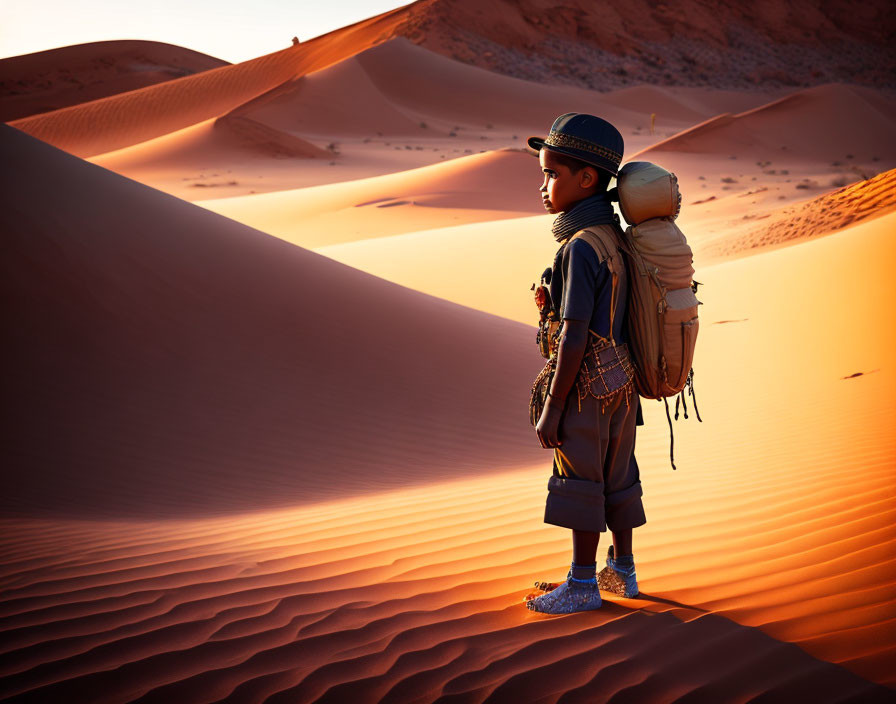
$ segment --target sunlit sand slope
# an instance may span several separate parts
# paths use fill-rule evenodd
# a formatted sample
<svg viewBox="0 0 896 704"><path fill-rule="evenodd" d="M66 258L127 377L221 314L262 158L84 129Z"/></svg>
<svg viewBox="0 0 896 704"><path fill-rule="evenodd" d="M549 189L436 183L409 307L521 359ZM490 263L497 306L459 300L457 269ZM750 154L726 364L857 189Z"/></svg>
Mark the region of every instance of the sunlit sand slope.
<svg viewBox="0 0 896 704"><path fill-rule="evenodd" d="M126 514L208 513L363 493L394 486L514 466L540 455L527 419L528 387L541 365L531 346L532 328L411 291L352 269L76 159L7 126L0 126L1 159L18 175L0 194L0 206L10 219L5 227L2 287L9 335L3 350L4 368L16 371L6 382L5 399L12 412L4 426L4 444L13 472L3 473L0 509L17 513Z"/></svg>
<svg viewBox="0 0 896 704"><path fill-rule="evenodd" d="M315 251L348 265L433 295L534 326L539 316L530 287L552 263L558 244L549 232L554 216L545 214L487 222L481 222L317 247Z"/></svg>
<svg viewBox="0 0 896 704"><path fill-rule="evenodd" d="M507 218L544 211L539 191L538 162L530 154L517 150L502 150L473 155L402 172L353 181L279 192L196 202L205 208L304 247L313 247L387 236L410 231Z"/></svg>

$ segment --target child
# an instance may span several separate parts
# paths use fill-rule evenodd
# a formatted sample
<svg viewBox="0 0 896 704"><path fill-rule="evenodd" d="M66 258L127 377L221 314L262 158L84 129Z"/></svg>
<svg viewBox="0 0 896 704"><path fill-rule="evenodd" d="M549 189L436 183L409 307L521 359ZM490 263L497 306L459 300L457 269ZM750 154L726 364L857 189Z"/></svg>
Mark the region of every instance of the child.
<svg viewBox="0 0 896 704"><path fill-rule="evenodd" d="M546 402L535 429L543 448L554 448L553 473L549 481L544 522L572 529L573 557L567 580L559 585L536 583L542 590L551 590L526 601L530 610L553 614L594 609L601 606L599 587L631 598L638 594L632 549L632 528L646 524L638 466L634 456L636 425L642 424L639 393L635 390L624 324L628 287L625 267L620 254L610 250L616 273L616 296L613 295L613 277L607 262L589 242L589 235L574 236L584 228L611 227L619 239L622 233L610 202L616 191L608 191L609 182L618 172L624 147L621 134L611 123L590 114L567 113L556 119L547 138L530 137L529 146L538 151L544 178L541 189L544 206L551 213L560 213L553 225L553 234L560 244L548 282L555 312L563 322L554 356L555 369ZM596 576L596 552L600 534L610 528L614 545L609 548L606 567Z"/></svg>

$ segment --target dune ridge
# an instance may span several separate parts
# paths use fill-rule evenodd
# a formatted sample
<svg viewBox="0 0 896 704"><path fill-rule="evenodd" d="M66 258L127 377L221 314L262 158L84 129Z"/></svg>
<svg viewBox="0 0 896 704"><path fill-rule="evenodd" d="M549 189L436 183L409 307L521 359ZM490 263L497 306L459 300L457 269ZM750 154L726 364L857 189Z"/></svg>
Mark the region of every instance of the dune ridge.
<svg viewBox="0 0 896 704"><path fill-rule="evenodd" d="M0 59L0 122L6 122L102 98L230 64L222 60L185 48L161 42L134 40L119 40L87 43Z"/></svg>
<svg viewBox="0 0 896 704"><path fill-rule="evenodd" d="M258 58L128 92L11 122L14 127L77 156L87 157L115 150L154 138L223 114L294 77L323 68L355 54L371 44L382 40L381 35L397 18L397 9L322 36Z"/></svg>
<svg viewBox="0 0 896 704"><path fill-rule="evenodd" d="M786 151L789 159L806 159L815 161L843 157L843 142L848 140L848 149L889 161L896 159L896 145L889 137L894 128L893 110L883 110L884 104L893 102L884 98L868 99L872 92L838 82L804 89L741 113L718 115L664 140L660 141L629 158L642 157L661 152L736 154L752 159L781 156L781 151ZM861 130L854 129L857 122L862 125Z"/></svg>

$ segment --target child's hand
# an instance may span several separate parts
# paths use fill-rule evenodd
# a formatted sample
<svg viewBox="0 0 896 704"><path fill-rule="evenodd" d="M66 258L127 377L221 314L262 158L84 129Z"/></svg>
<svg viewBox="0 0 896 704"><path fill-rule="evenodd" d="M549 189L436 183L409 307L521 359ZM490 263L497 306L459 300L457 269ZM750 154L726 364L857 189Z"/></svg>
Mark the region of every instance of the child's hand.
<svg viewBox="0 0 896 704"><path fill-rule="evenodd" d="M536 434L543 448L547 448L559 447L562 443L559 438L559 424L563 409L563 404L553 402L549 397L549 402L545 405L536 427Z"/></svg>

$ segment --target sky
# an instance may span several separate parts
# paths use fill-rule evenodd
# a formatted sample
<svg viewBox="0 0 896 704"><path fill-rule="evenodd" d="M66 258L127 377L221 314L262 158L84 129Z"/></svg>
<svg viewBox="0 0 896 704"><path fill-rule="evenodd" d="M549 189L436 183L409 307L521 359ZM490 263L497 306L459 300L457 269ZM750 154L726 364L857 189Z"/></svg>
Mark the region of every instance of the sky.
<svg viewBox="0 0 896 704"><path fill-rule="evenodd" d="M138 39L160 41L185 47L234 63L277 51L290 45L293 35L303 41L335 29L409 3L386 0L149 0L143 2L121 0L0 0L0 58L89 42L123 39Z"/></svg>

